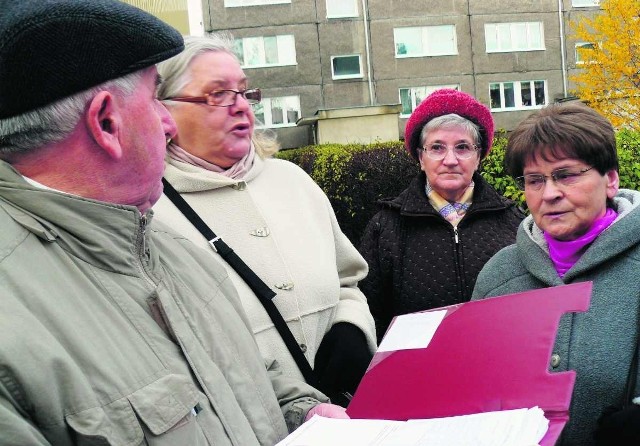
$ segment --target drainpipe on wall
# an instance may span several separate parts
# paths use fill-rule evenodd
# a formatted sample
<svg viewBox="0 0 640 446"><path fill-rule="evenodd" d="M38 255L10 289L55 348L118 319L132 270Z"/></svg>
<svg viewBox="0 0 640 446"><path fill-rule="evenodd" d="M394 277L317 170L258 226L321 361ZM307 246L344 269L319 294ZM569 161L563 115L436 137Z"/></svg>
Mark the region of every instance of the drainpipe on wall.
<svg viewBox="0 0 640 446"><path fill-rule="evenodd" d="M562 0L558 0L558 6L560 37L561 64L562 66L563 92L563 97L566 98L568 93L567 80L567 74L566 59L565 55L566 51L565 43L564 28L563 5Z"/></svg>
<svg viewBox="0 0 640 446"><path fill-rule="evenodd" d="M372 74L371 61L371 57L369 41L369 27L367 9L366 0L362 0L363 22L364 26L365 40L365 45L367 64L367 72L368 84L370 100L370 105L374 105L375 103L373 83Z"/></svg>

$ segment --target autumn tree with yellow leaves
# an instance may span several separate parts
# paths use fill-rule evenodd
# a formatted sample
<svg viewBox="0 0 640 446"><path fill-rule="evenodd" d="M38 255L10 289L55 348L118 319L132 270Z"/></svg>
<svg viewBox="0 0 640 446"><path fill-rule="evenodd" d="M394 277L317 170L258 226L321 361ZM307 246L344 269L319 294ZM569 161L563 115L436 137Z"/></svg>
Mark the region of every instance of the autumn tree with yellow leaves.
<svg viewBox="0 0 640 446"><path fill-rule="evenodd" d="M602 0L601 11L590 17L584 17L571 23L574 38L578 41L589 43L577 49L579 58L582 62L579 66L580 70L577 75L570 77L576 84L575 95L608 118L616 128L640 130L640 0Z"/></svg>

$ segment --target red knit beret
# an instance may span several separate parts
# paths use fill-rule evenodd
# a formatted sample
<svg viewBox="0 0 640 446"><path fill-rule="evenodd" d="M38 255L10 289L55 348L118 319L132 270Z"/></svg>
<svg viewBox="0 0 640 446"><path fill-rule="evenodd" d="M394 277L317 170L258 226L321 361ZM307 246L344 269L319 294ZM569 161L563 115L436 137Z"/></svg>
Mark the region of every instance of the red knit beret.
<svg viewBox="0 0 640 446"><path fill-rule="evenodd" d="M492 116L488 108L469 94L453 89L440 89L432 93L419 104L408 119L405 129L405 147L413 157L417 159L417 150L420 144L420 133L425 125L434 118L448 114L456 114L469 120L479 126L481 139L481 160L489 153L492 145L494 133L494 124Z"/></svg>

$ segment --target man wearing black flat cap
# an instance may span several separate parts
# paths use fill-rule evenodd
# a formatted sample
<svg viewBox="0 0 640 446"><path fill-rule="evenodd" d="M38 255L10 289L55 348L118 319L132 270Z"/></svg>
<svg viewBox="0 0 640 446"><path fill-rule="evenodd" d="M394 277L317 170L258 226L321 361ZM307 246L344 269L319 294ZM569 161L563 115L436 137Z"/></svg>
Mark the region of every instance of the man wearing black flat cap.
<svg viewBox="0 0 640 446"><path fill-rule="evenodd" d="M236 293L222 266L207 252L151 222L153 205L162 192L161 180L166 141L176 133L174 121L155 96L159 79L154 65L182 51L183 39L174 29L142 11L115 0L0 0L0 445L273 445L314 413L340 415L321 392L281 374L275 361L261 359Z"/></svg>

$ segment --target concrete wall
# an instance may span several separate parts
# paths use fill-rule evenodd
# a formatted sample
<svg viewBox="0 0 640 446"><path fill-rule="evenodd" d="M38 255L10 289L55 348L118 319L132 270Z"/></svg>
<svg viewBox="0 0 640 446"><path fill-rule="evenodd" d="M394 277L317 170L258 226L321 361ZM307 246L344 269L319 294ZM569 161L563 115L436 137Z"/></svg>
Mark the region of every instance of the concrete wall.
<svg viewBox="0 0 640 446"><path fill-rule="evenodd" d="M495 14L481 15L475 15L471 17L471 40L473 44L474 63L473 67L476 73L492 73L515 72L539 70L557 70L561 68L561 52L559 32L559 20L557 12L547 12L543 13L525 13L503 14L496 18ZM521 51L515 52L502 52L486 53L485 24L490 23L506 23L508 22L542 22L544 29L544 50Z"/></svg>
<svg viewBox="0 0 640 446"><path fill-rule="evenodd" d="M369 16L372 21L388 19L395 19L399 17L414 17L418 18L433 17L440 17L448 15L465 15L468 13L467 0L430 0L426 1L404 0L368 0L369 10Z"/></svg>
<svg viewBox="0 0 640 446"><path fill-rule="evenodd" d="M532 1L514 0L468 0L469 6L469 14L474 15L486 14L494 16L496 20L500 22L509 20L503 20L502 17L504 14L527 13L541 13L558 11L558 0L536 0ZM568 3L570 9L571 0L563 0Z"/></svg>
<svg viewBox="0 0 640 446"><path fill-rule="evenodd" d="M205 31L217 30L242 28L285 25L290 24L305 24L316 23L317 19L316 0L293 0L288 4L280 4L243 7L234 7L228 8L224 7L224 0L203 0L203 15ZM323 3L318 0L318 4Z"/></svg>
<svg viewBox="0 0 640 446"><path fill-rule="evenodd" d="M321 75L323 82L323 88L324 108L352 107L370 104L369 86L367 72L367 56L365 48L365 38L364 25L361 18L354 19L339 19L321 22L318 27L320 46L319 56L321 61ZM362 78L344 79L333 79L331 56L354 55L360 55Z"/></svg>
<svg viewBox="0 0 640 446"><path fill-rule="evenodd" d="M388 114L322 119L318 121L317 126L318 143L360 143L367 144L379 141L399 140L398 125L398 113Z"/></svg>
<svg viewBox="0 0 640 446"><path fill-rule="evenodd" d="M456 74L473 73L471 46L465 43L464 36L469 35L469 26L468 19L464 16L457 16L436 16L420 18L401 18L393 20L380 20L371 22L371 42L373 70L377 81L391 79L425 77L425 72L430 76L442 76ZM456 25L458 55L419 57L395 58L393 28L400 27L429 26L432 25Z"/></svg>
<svg viewBox="0 0 640 446"><path fill-rule="evenodd" d="M473 94L485 104L489 104L489 82L546 79L549 103L564 96L558 0L430 0L423 2L412 0L366 0L371 52L371 79L368 78L365 29L361 0L357 2L359 17L334 19L326 17L326 0L292 0L290 4L224 8L224 0L203 0L205 30L229 29L238 37L290 34L295 35L297 66L245 69L252 85L262 88L266 97L296 94L300 96L302 117L311 118L318 110L371 105L369 92L372 87L375 104L398 103L399 88L459 84L462 90ZM395 58L393 29L397 27L438 25L449 24L456 26L457 55L407 58ZM496 53L487 53L483 26L489 22L543 21L545 50ZM568 75L575 72L575 39L571 39L569 22L583 15L596 13L599 8L573 8L570 0L562 0L563 15L566 40L564 53ZM331 56L360 54L363 76L355 79L332 79ZM311 143L309 127L290 128L275 129L286 148ZM533 109L521 111L495 112L496 128L511 129ZM401 135L407 118L397 118L396 128Z"/></svg>

